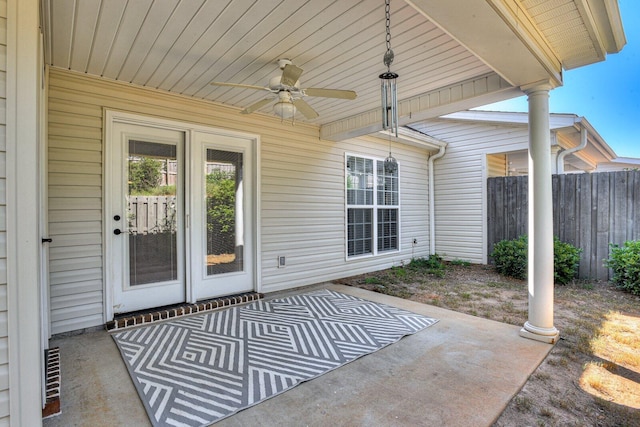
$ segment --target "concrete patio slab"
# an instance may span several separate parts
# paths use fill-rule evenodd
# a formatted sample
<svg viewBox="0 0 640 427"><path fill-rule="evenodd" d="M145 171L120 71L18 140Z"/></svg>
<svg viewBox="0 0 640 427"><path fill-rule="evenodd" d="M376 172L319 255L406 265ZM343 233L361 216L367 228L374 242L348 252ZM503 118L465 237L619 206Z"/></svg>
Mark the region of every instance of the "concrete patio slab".
<svg viewBox="0 0 640 427"><path fill-rule="evenodd" d="M508 403L551 350L551 345L519 337L518 327L347 286L324 284L298 291L324 287L377 302L391 305L439 319L439 323L379 351L356 360L344 366L219 422L215 426L466 426L489 426L496 420ZM146 426L150 424L115 344L106 331L54 339L50 345L60 347L62 376L62 414L45 420L44 427L72 426ZM292 294L288 292L276 296Z"/></svg>

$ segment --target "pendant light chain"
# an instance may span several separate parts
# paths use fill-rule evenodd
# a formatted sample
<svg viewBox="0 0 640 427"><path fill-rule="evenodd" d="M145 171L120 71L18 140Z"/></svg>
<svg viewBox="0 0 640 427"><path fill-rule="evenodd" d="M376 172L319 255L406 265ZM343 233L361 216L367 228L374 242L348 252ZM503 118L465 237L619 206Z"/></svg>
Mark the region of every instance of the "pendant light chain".
<svg viewBox="0 0 640 427"><path fill-rule="evenodd" d="M390 21L390 0L385 0L385 15L386 37L386 51L383 62L387 67L390 73L390 66L394 59L394 54L391 48L391 44Z"/></svg>
<svg viewBox="0 0 640 427"><path fill-rule="evenodd" d="M391 51L391 43L390 22L390 1L386 0L385 5L386 30L386 44L387 52Z"/></svg>

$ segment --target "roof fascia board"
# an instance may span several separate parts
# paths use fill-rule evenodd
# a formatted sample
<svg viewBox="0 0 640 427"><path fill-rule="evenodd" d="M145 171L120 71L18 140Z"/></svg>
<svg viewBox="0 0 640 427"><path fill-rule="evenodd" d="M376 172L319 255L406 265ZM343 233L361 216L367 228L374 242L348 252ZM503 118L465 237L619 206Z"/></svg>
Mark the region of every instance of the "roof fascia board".
<svg viewBox="0 0 640 427"><path fill-rule="evenodd" d="M504 112L475 110L461 111L440 117L446 119L467 120L471 121L488 122L516 125L528 125L528 112ZM551 130L574 126L581 119L573 114L562 114L552 113L549 116Z"/></svg>
<svg viewBox="0 0 640 427"><path fill-rule="evenodd" d="M528 14L517 0L488 0L484 1L450 0L444 2L440 0L406 0L406 2L451 36L514 86L522 86L536 81L549 80L556 86L562 85L562 65L560 60Z"/></svg>
<svg viewBox="0 0 640 427"><path fill-rule="evenodd" d="M617 154L613 150L591 124L583 117L581 117L580 124L586 128L588 133L588 139L591 144L609 161L617 157Z"/></svg>
<svg viewBox="0 0 640 427"><path fill-rule="evenodd" d="M633 165L640 165L640 158L620 157L618 157L611 160L614 163L627 163Z"/></svg>
<svg viewBox="0 0 640 427"><path fill-rule="evenodd" d="M626 45L627 41L624 32L623 25L619 8L618 0L583 0L589 9L594 22L594 25L602 41L604 47L607 53L617 53Z"/></svg>
<svg viewBox="0 0 640 427"><path fill-rule="evenodd" d="M500 76L494 73L491 73L461 82L403 100L398 101L399 125L404 125L466 109L523 95L519 89L512 86ZM344 119L322 125L320 129L320 137L326 140L339 141L368 134L372 134L382 130L382 113L379 107Z"/></svg>
<svg viewBox="0 0 640 427"><path fill-rule="evenodd" d="M387 140L389 140L406 145L422 148L432 151L433 150L438 150L442 147L446 147L447 143L438 139L406 127L399 127L397 137L389 131L379 131L379 135Z"/></svg>
<svg viewBox="0 0 640 427"><path fill-rule="evenodd" d="M609 31L601 30L602 33L609 34L611 35L612 41L607 43L607 53L616 53L620 52L627 42L619 8L618 0L605 0L605 6L607 13L607 19L605 22Z"/></svg>

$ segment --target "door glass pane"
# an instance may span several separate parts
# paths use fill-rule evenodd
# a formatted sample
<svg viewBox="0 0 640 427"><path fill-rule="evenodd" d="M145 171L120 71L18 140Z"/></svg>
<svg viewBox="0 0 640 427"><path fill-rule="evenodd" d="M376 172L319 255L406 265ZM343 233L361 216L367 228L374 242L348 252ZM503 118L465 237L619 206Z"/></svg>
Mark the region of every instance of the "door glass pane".
<svg viewBox="0 0 640 427"><path fill-rule="evenodd" d="M243 271L244 248L243 221L243 157L242 153L211 149L206 149L205 171L206 203L206 267L207 275L213 275L234 272Z"/></svg>
<svg viewBox="0 0 640 427"><path fill-rule="evenodd" d="M130 140L127 159L128 171L127 218L129 237L129 258L130 286L177 280L178 276L177 229L177 195L176 190L179 186L178 173L177 150L175 145L143 141Z"/></svg>

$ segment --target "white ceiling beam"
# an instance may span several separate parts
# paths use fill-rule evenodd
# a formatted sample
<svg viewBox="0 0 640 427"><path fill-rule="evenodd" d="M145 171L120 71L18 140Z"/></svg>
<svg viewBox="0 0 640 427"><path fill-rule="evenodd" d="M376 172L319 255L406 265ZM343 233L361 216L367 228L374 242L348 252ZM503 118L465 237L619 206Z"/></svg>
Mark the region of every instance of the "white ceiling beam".
<svg viewBox="0 0 640 427"><path fill-rule="evenodd" d="M562 66L558 57L518 0L493 0L479 1L457 0L404 0L409 4L446 32L473 53L506 80L514 86L520 86L543 80L550 80L554 86L562 85Z"/></svg>
<svg viewBox="0 0 640 427"><path fill-rule="evenodd" d="M479 106L522 95L520 90L511 86L507 81L493 72L482 76L451 85L430 92L398 101L399 124L404 125L458 111ZM356 115L322 125L320 129L320 138L328 140L337 141L382 131L382 112L380 107Z"/></svg>
<svg viewBox="0 0 640 427"><path fill-rule="evenodd" d="M389 130L378 132L378 136L385 139L385 141L391 141L432 151L436 151L443 147L447 147L447 143L438 139L414 130L406 127L399 127L398 132L398 138Z"/></svg>

